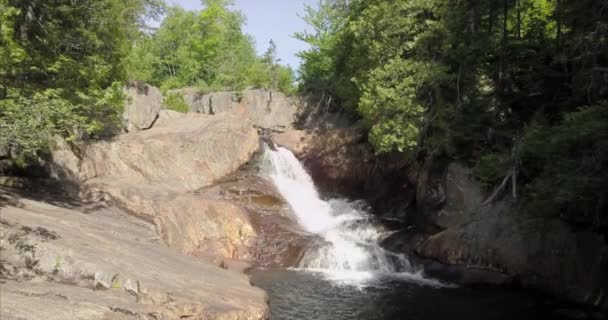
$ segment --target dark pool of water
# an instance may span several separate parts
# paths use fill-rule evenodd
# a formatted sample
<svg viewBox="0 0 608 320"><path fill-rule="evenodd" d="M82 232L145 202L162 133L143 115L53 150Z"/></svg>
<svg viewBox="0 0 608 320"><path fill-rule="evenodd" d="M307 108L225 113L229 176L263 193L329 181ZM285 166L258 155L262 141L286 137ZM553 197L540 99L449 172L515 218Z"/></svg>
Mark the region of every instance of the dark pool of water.
<svg viewBox="0 0 608 320"><path fill-rule="evenodd" d="M498 320L515 319L519 320L566 319L572 318L549 304L545 298L527 293L495 289L450 288L436 288L403 281L386 281L380 286L373 286L362 288L338 284L324 279L319 275L301 271L281 270L255 270L250 273L253 284L266 290L270 298L271 320L340 320L344 319L367 320L450 320L455 319L478 320Z"/></svg>

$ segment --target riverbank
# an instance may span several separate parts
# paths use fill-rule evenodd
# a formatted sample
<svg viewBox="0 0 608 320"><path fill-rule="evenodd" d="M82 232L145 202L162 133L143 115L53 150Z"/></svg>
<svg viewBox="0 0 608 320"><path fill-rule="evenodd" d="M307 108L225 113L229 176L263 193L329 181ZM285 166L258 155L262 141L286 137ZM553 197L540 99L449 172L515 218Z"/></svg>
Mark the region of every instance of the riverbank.
<svg viewBox="0 0 608 320"><path fill-rule="evenodd" d="M185 256L163 244L153 224L133 217L113 205L98 201L70 201L52 192L36 192L0 187L0 245L2 252L0 263L0 278L2 298L0 313L1 319L146 319L266 319L268 314L267 297L263 291L250 285L248 277L235 271L227 270L204 260Z"/></svg>

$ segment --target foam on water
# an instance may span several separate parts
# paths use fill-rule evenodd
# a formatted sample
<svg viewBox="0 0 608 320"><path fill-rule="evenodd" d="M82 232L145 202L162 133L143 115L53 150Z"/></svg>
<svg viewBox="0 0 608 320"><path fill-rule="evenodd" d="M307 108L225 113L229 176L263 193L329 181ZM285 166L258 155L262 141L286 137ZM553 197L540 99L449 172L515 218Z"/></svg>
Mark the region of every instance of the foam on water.
<svg viewBox="0 0 608 320"><path fill-rule="evenodd" d="M322 237L326 241L320 247L309 249L300 262L299 268L324 274L330 279L341 283L357 285L371 284L380 279L399 279L427 285L440 286L438 281L426 279L417 270L413 270L408 260L405 256L389 252L378 245L381 235L375 227L365 209L364 203L342 199L333 199L326 201L320 197L312 179L291 151L280 147L276 151L265 147L262 173L270 177L281 194L289 204L303 228Z"/></svg>

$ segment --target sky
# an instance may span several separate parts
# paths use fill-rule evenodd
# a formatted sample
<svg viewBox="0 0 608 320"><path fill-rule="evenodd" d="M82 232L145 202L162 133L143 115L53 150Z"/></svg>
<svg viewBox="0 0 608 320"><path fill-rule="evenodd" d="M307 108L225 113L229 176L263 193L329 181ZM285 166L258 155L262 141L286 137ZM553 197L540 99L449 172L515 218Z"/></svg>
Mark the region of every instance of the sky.
<svg viewBox="0 0 608 320"><path fill-rule="evenodd" d="M265 52L271 39L277 44L277 52L282 64L289 65L295 69L297 69L300 63L296 53L307 48L305 43L291 37L296 32L300 32L307 29L307 26L301 17L304 13L304 8L305 4L315 7L319 0L235 0L235 4L234 9L241 11L246 17L247 21L244 27L244 32L251 35L255 38L257 51L260 55ZM173 4L177 4L185 9L194 10L199 10L202 8L200 0L169 0L168 3Z"/></svg>

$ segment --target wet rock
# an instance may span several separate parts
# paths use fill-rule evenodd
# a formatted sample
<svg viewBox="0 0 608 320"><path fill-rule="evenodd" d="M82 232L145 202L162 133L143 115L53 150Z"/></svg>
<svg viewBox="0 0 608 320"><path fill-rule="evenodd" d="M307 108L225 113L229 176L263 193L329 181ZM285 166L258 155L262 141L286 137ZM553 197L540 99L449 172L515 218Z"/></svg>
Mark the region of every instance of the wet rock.
<svg viewBox="0 0 608 320"><path fill-rule="evenodd" d="M258 170L254 164L220 180L213 185L197 191L196 194L207 199L227 201L237 204L247 211L251 224L256 234L255 240L249 248L253 265L260 267L293 267L297 265L305 250L309 247L310 241L314 236L303 231L297 223L289 206L281 196L271 182L258 174ZM231 268L230 260L225 260Z"/></svg>
<svg viewBox="0 0 608 320"><path fill-rule="evenodd" d="M250 211L264 215L270 215L287 217L291 215L291 210L271 181L262 176L258 172L259 170L254 164L243 168L235 173L222 178L212 185L198 190L194 193L208 199L222 200L234 203Z"/></svg>
<svg viewBox="0 0 608 320"><path fill-rule="evenodd" d="M318 239L318 235L313 235L304 231L291 219L284 217L252 214L251 218L254 227L259 235L251 249L256 266L263 267L279 267L284 268L297 266L307 250L311 249L311 244Z"/></svg>

